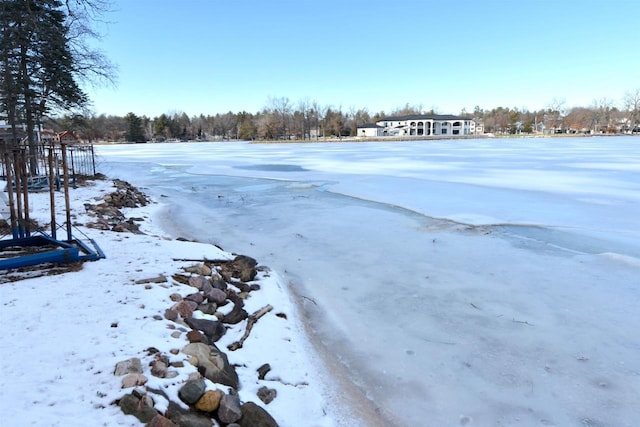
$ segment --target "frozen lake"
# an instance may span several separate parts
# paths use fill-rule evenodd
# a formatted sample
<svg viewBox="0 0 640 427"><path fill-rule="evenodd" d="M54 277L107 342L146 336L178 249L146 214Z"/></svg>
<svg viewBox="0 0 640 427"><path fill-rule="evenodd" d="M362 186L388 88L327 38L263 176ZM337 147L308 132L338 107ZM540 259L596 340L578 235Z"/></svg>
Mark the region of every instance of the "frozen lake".
<svg viewBox="0 0 640 427"><path fill-rule="evenodd" d="M171 220L165 226L178 235L214 243L230 251L249 255L285 275L301 302L314 333L334 370L374 405L389 424L401 426L636 426L640 421L640 231L640 137L607 138L463 140L421 142L282 144L214 143L146 144L97 147L100 172L129 181L170 206Z"/></svg>

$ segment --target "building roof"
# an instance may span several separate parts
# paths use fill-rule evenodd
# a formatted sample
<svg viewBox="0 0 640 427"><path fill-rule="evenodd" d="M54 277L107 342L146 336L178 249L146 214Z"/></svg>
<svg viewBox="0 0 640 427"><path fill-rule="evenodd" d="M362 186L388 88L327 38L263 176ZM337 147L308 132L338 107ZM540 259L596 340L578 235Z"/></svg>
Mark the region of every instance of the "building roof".
<svg viewBox="0 0 640 427"><path fill-rule="evenodd" d="M451 115L445 115L430 114L426 115L415 115L395 116L391 116L382 118L378 121L396 121L419 120L472 120L463 117Z"/></svg>

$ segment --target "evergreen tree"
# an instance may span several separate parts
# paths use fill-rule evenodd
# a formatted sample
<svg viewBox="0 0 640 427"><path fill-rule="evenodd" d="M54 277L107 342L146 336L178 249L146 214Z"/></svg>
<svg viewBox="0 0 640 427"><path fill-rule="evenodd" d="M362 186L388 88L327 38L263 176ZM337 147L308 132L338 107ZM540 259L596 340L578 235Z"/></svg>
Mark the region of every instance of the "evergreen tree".
<svg viewBox="0 0 640 427"><path fill-rule="evenodd" d="M133 113L131 112L124 116L127 124L127 130L125 136L127 141L132 142L145 142L145 137L144 132L142 126L142 119Z"/></svg>
<svg viewBox="0 0 640 427"><path fill-rule="evenodd" d="M74 55L69 33L75 20L68 20L69 2L64 3L58 0L0 0L0 87L1 113L15 129L17 124L24 124L26 128L30 157L30 173L36 173L35 154L37 150L34 129L41 119L49 110L66 111L87 105L87 97L78 84L78 77L86 73L86 68L80 69L78 61ZM15 130L13 145L18 143Z"/></svg>

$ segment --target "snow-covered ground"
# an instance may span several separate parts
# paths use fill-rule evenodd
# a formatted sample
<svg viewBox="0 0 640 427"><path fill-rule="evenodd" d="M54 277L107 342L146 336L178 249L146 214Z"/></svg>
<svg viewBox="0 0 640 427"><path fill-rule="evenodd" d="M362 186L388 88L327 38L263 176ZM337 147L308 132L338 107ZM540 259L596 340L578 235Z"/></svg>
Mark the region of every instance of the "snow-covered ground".
<svg viewBox="0 0 640 427"><path fill-rule="evenodd" d="M149 363L154 358L146 350L154 346L174 362L187 360L187 355L169 353L188 344L184 332L176 339L170 321L164 319L164 312L173 305L170 295L176 293L187 295L194 292L193 288L175 282L140 284L136 281L164 276L168 278L196 262L178 260L233 259L232 255L209 244L177 241L161 230L157 221L161 206L156 204L134 209L123 209L128 217L145 218L140 227L147 235L102 231L82 226L95 218L87 216L84 203L98 204L103 196L116 190L108 180L70 190L75 238L93 238L106 254L106 259L85 263L81 271L10 282L5 281L9 275L21 275L13 271L0 271L0 286L0 425L8 427L37 426L141 426L140 422L131 415L127 416L113 402L133 390L121 388L122 377L114 376L115 363L135 357L140 358L150 386L163 390L177 402L177 390L197 368L185 362L185 368L176 368L180 376L168 380L158 379L149 374ZM312 425L329 427L342 423L341 410L332 403L338 398L321 382L322 372L306 337L305 331L283 280L276 271L259 273L260 291L252 292L244 307L250 314L270 303L274 309L258 321L242 349L228 353L230 362L236 365L241 384L240 397L243 402L254 401L265 407L282 426ZM43 225L50 221L48 192L31 195L31 216ZM217 345L222 349L241 337L246 321L232 327ZM278 391L277 398L266 407L255 397L258 388L265 385ZM56 193L56 202L59 224L65 220L63 193ZM272 368L264 381L258 381L256 369L267 362ZM227 391L227 387L208 382L208 388ZM166 408L167 401L157 400L156 409ZM288 318L277 317L275 313L283 313Z"/></svg>
<svg viewBox="0 0 640 427"><path fill-rule="evenodd" d="M399 425L636 426L640 421L640 319L640 239L640 137L594 138L561 139L510 139L387 143L275 144L220 143L99 146L100 171L132 181L168 205L168 221L162 224L169 232L221 245L226 249L251 255L281 273L304 308L316 343L334 372L361 391L391 423Z"/></svg>

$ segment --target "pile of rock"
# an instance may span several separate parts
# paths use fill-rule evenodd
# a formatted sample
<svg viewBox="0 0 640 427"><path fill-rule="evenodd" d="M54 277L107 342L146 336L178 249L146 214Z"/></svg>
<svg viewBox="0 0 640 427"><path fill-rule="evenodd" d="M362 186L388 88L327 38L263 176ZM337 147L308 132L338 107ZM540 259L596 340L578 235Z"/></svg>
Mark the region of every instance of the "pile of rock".
<svg viewBox="0 0 640 427"><path fill-rule="evenodd" d="M117 190L104 196L101 203L95 204L85 203L85 208L90 216L96 217L95 221L86 224L87 227L96 228L103 230L110 230L120 232L131 232L137 234L142 234L136 221L142 221L142 218L131 218L127 219L120 209L125 208L133 208L147 205L150 201L145 194L140 191L134 186L125 181L114 179L114 185Z"/></svg>
<svg viewBox="0 0 640 427"><path fill-rule="evenodd" d="M227 347L231 351L241 348L244 341L259 318L271 310L270 304L250 315L244 308L244 301L250 293L261 289L257 283L246 283L254 281L258 272L257 263L254 259L246 256L237 256L233 261L204 261L185 268L171 278L174 282L191 286L194 292L185 295L171 294L172 306L166 310L164 318L170 321L169 328L175 330L172 336L179 338L183 336L181 330L189 329L185 335L188 342L181 350L171 350L172 358L153 348L146 350L151 360L147 373L155 377L171 379L178 376L176 369L183 366L183 360L195 366L198 372L191 374L185 382L178 385L177 395L181 402L172 401L165 391L146 387L147 381L140 359L134 358L117 363L115 375L122 376L122 388L133 388L132 392L119 399L117 403L125 413L134 415L149 426L209 427L213 425L224 425L230 427L277 427L277 423L267 411L254 402L241 402L237 392L240 386L237 374L226 353L215 344L226 332L226 325L247 321L245 333L241 339ZM258 397L266 405L276 397L276 390L262 387L258 393ZM139 280L138 285L170 281L161 276L156 278ZM169 402L166 410L158 411L154 407L158 398ZM256 373L258 380L263 380L270 367L266 363ZM224 309L225 315L218 309L229 304L233 304L232 310ZM197 309L208 316L192 317Z"/></svg>

